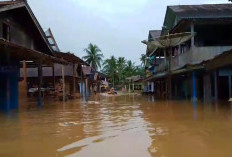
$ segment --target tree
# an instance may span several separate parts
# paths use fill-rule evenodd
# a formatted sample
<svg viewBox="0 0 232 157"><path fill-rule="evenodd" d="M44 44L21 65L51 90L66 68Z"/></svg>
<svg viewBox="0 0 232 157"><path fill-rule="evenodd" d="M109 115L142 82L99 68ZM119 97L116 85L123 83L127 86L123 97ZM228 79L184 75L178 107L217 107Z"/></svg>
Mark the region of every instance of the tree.
<svg viewBox="0 0 232 157"><path fill-rule="evenodd" d="M135 67L134 63L130 60L128 61L127 62L125 69L125 73L126 77L130 77L134 75L135 73Z"/></svg>
<svg viewBox="0 0 232 157"><path fill-rule="evenodd" d="M146 62L146 57L147 59L146 54L141 54L140 62L141 61L142 62L141 65L144 66L145 66Z"/></svg>
<svg viewBox="0 0 232 157"><path fill-rule="evenodd" d="M83 50L85 51L87 55L82 58L90 65L90 66L96 70L98 70L98 68L101 68L101 65L103 57L104 57L103 54L100 53L101 51L97 45L93 45L91 42L88 46L89 47Z"/></svg>
<svg viewBox="0 0 232 157"><path fill-rule="evenodd" d="M119 78L118 82L121 83L125 80L125 78L124 74L126 65L126 61L124 57L119 57L117 61L117 66L118 76L118 80Z"/></svg>
<svg viewBox="0 0 232 157"><path fill-rule="evenodd" d="M104 73L109 76L113 84L113 86L115 86L115 82L118 77L117 64L117 59L113 56L111 56L110 59L106 59L103 64L104 68L103 66L103 73Z"/></svg>

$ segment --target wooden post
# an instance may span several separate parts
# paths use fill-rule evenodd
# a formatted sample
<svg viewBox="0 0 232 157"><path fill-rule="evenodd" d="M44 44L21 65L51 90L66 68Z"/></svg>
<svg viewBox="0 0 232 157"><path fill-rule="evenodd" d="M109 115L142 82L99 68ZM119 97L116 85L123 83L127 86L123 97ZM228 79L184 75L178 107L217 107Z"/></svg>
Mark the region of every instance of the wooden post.
<svg viewBox="0 0 232 157"><path fill-rule="evenodd" d="M76 90L76 84L75 77L76 79L75 74L76 74L75 71L75 64L73 62L73 93L75 96Z"/></svg>
<svg viewBox="0 0 232 157"><path fill-rule="evenodd" d="M62 81L63 87L63 102L65 102L65 97L66 99L65 93L66 95L65 90L65 74L64 65L62 63L62 79L63 83Z"/></svg>
<svg viewBox="0 0 232 157"><path fill-rule="evenodd" d="M56 87L55 88L56 84L55 81L56 83L55 79L55 64L53 64L53 85L55 89Z"/></svg>
<svg viewBox="0 0 232 157"><path fill-rule="evenodd" d="M215 97L215 101L219 100L218 99L218 82L217 73L217 69L214 73L214 89L215 93L214 91Z"/></svg>
<svg viewBox="0 0 232 157"><path fill-rule="evenodd" d="M231 93L232 95L231 86L231 75L229 76L228 77L229 81L228 79L229 83L229 99L232 97Z"/></svg>
<svg viewBox="0 0 232 157"><path fill-rule="evenodd" d="M42 65L40 61L38 64L38 79L39 77L38 86L38 106L41 107L42 105L42 96L41 92L42 80L42 76L43 78L42 73Z"/></svg>
<svg viewBox="0 0 232 157"><path fill-rule="evenodd" d="M85 95L88 96L88 79L86 77L85 82Z"/></svg>
<svg viewBox="0 0 232 157"><path fill-rule="evenodd" d="M26 82L27 82L27 65L25 59L23 62L23 71L24 77L23 81Z"/></svg>
<svg viewBox="0 0 232 157"><path fill-rule="evenodd" d="M82 64L81 66L81 95L83 98L84 94L84 90L83 87L84 89L83 84L83 73Z"/></svg>
<svg viewBox="0 0 232 157"><path fill-rule="evenodd" d="M194 72L192 72L192 100L195 101L197 100L197 90L196 85L197 87L196 82L196 73Z"/></svg>

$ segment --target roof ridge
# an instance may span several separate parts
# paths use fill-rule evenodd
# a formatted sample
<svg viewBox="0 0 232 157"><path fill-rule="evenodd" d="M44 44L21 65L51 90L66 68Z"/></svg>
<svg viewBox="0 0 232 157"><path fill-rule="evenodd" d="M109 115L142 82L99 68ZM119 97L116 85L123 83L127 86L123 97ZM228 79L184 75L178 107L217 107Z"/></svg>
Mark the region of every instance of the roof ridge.
<svg viewBox="0 0 232 157"><path fill-rule="evenodd" d="M216 6L221 5L232 5L232 3L219 3L217 4L200 4L186 5L169 5L166 7L173 7L186 6L205 6L218 5Z"/></svg>
<svg viewBox="0 0 232 157"><path fill-rule="evenodd" d="M19 0L15 1L0 1L0 5L13 5L11 4L23 3L21 2L25 3L26 2L22 0Z"/></svg>

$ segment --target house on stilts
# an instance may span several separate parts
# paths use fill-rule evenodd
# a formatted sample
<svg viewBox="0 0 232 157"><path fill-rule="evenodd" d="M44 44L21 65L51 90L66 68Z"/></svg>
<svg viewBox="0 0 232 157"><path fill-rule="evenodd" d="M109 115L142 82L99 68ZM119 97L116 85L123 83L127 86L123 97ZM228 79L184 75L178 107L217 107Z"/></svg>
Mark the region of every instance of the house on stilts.
<svg viewBox="0 0 232 157"><path fill-rule="evenodd" d="M61 63L61 64L65 63L65 62L55 57L53 51L48 42L45 34L27 2L20 0L15 1L1 1L0 4L0 90L0 110L7 110L14 109L18 108L18 98L20 94L20 85L23 81L19 83L20 79L19 75L20 71L20 62L33 62L37 65L39 78L38 79L38 104L41 105L41 96L42 74L42 64Z"/></svg>

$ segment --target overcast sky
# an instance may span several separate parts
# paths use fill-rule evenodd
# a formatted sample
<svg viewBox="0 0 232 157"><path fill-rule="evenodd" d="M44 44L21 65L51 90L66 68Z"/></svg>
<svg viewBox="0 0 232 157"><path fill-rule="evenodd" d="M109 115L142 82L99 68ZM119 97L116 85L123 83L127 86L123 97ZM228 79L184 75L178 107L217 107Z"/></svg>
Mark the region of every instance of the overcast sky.
<svg viewBox="0 0 232 157"><path fill-rule="evenodd" d="M90 42L99 46L106 59L112 55L118 56L122 56L139 64L140 55L145 52L146 48L145 45L141 44L141 41L147 38L149 30L160 29L162 27L167 6L168 5L196 4L215 3L227 3L227 0L28 0L31 7L38 20L43 28L51 28L61 50L65 52L70 51L81 57L86 54L82 51Z"/></svg>

